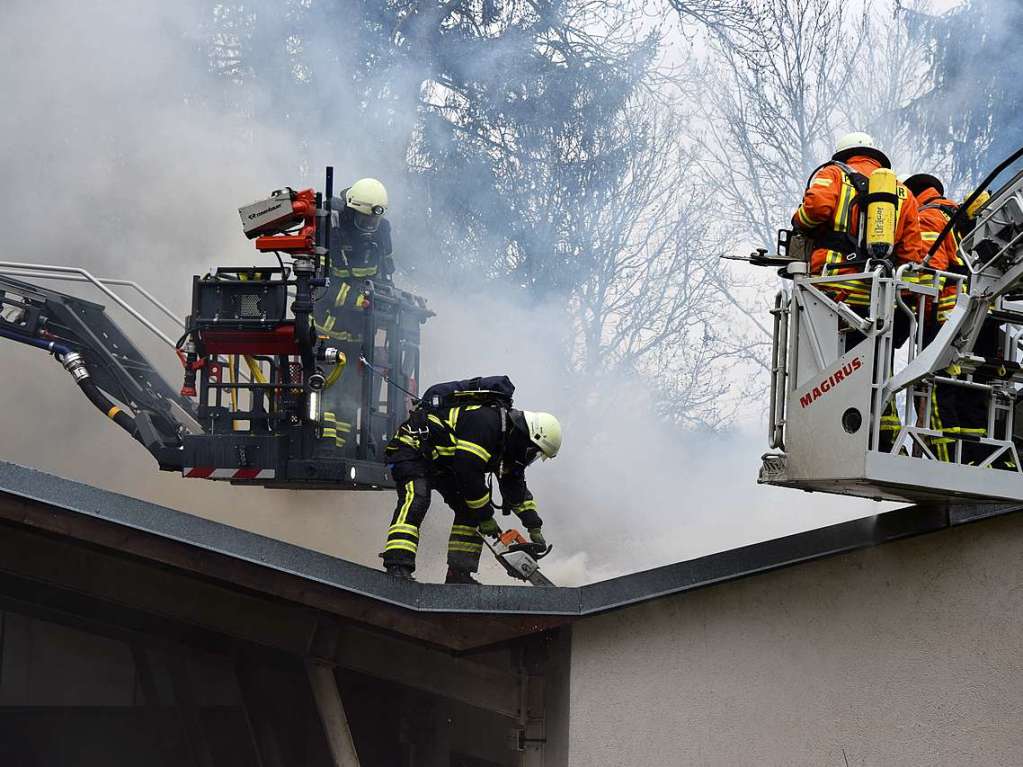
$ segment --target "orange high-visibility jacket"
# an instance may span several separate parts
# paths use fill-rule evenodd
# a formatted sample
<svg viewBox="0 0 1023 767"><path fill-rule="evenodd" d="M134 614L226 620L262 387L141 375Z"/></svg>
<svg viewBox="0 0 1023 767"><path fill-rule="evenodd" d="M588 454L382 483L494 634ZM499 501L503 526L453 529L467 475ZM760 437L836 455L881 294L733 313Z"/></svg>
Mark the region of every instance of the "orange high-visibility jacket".
<svg viewBox="0 0 1023 767"><path fill-rule="evenodd" d="M917 197L921 236L926 255L958 207L956 203L940 195L937 189L929 187ZM964 274L968 271L958 252L959 237L954 228L943 240L930 262L931 266L938 270ZM956 281L942 277L939 281L940 291L937 317L939 322L944 322L956 302L958 291Z"/></svg>
<svg viewBox="0 0 1023 767"><path fill-rule="evenodd" d="M823 235L829 232L846 233L856 237L859 226L859 204L855 200L856 190L848 176L838 164L828 164L815 173L806 189L802 203L793 216L792 221L797 228ZM911 192L899 183L896 230L892 261L896 265L907 262L921 262L927 253L920 236L920 229L916 202ZM845 253L822 246L814 249L811 257L810 274L827 276L854 273L861 270L861 265L843 266L846 260ZM870 288L868 282L857 280L836 284L832 290L838 299L853 304L869 305ZM881 165L878 161L870 157L855 155L847 160L845 164L867 177Z"/></svg>

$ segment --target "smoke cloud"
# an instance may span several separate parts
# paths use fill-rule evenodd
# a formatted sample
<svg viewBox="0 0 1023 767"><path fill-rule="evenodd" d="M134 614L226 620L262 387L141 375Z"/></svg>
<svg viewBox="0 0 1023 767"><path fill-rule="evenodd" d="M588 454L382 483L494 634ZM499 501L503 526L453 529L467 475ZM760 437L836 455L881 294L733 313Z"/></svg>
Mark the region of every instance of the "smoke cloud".
<svg viewBox="0 0 1023 767"><path fill-rule="evenodd" d="M386 181L397 204L391 209L399 283L428 297L437 315L423 330L423 382L505 373L517 384L519 406L556 412L565 424L565 448L558 460L531 467L529 479L556 550L543 568L555 582L574 585L877 512L876 504L755 486L763 443L760 403L750 403L745 419L729 433L701 433L670 428L647 413L647 393L639 380L619 380L602 397L616 406L596 416L564 373L565 310L556 302L537 306L494 283L456 295L430 271L442 255L423 252L414 233L403 228L404 151L416 114L387 114L385 126L351 125L346 102L357 97L340 68L336 78L322 78L300 94L309 116L274 109L275 90L248 84L247 108L239 107L232 80L211 78L203 45L214 7L198 0L142 6L123 0L6 4L0 44L9 56L0 78L7 108L0 115L0 162L8 193L0 214L9 260L81 265L101 275L136 279L182 315L188 305L191 276L219 264L262 263L239 231L235 208L281 186L318 185L322 165L334 163L342 180L372 174ZM55 362L39 352L4 343L0 348L0 458L40 468L375 566L393 504L392 494L274 491L187 480L157 472L151 458L90 406ZM422 537L420 579L440 580L450 513L436 496ZM147 342L146 348L174 385L179 374L167 349ZM344 39L306 40L310 57L330 57ZM495 563L483 562L482 579L493 584L507 582ZM282 72L291 87L303 83Z"/></svg>

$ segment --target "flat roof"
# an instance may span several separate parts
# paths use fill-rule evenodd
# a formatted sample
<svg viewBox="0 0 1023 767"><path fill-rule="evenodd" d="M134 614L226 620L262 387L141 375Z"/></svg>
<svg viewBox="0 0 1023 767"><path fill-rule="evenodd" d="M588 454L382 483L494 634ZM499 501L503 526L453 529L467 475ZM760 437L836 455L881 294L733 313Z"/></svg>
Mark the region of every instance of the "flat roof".
<svg viewBox="0 0 1023 767"><path fill-rule="evenodd" d="M693 559L579 587L461 586L401 581L374 569L194 515L10 463L0 461L0 520L173 565L206 576L261 590L330 610L341 604L334 597L347 595L357 600L358 610L347 603L341 613L355 611L361 620L407 634L434 633L444 615L477 616L490 619L488 637L522 635L598 613L763 572L1019 510L1020 504L974 503L913 506ZM404 621L394 618L395 612L432 618L428 621ZM271 588L267 575L281 576ZM382 609L368 609L367 602Z"/></svg>

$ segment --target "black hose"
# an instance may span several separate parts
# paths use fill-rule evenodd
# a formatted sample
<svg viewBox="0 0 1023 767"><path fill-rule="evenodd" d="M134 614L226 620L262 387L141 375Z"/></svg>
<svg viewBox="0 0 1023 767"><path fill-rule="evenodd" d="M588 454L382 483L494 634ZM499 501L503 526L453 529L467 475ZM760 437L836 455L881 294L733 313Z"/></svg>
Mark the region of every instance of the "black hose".
<svg viewBox="0 0 1023 767"><path fill-rule="evenodd" d="M1023 147L1021 147L993 170L977 187L972 193L958 208L934 242L923 262L925 266L929 264L931 258L939 248L943 241L956 225L972 204L988 187L993 180L1010 165L1023 156Z"/></svg>
<svg viewBox="0 0 1023 767"><path fill-rule="evenodd" d="M84 365L82 369L84 377L74 376L77 383L85 395L97 408L138 441L142 443L140 433L134 419L118 407L105 395L99 389L84 370ZM9 339L30 346L48 351L56 355L63 360L65 356L72 354L72 350L62 343L35 338L0 327L0 337Z"/></svg>
<svg viewBox="0 0 1023 767"><path fill-rule="evenodd" d="M142 442L139 431L134 419L122 410L103 394L99 388L92 381L90 377L78 381L78 385L87 398L102 412L138 441Z"/></svg>

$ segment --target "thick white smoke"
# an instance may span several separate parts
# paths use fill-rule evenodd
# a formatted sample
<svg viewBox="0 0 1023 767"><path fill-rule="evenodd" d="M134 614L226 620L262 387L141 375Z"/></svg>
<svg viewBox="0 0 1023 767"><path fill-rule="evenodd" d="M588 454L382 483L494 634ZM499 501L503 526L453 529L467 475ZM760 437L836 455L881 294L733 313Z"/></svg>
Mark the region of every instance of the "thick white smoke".
<svg viewBox="0 0 1023 767"><path fill-rule="evenodd" d="M337 128L320 143L273 109L259 109L260 121L224 103L225 83L208 78L199 30L207 18L199 1L140 5L119 0L85 3L67 1L43 4L19 1L6 4L0 42L9 62L0 72L5 108L0 115L0 163L8 192L0 213L6 259L87 266L99 274L137 279L183 315L188 305L191 275L217 264L261 262L239 231L235 208L281 186L317 185L322 164L334 163L342 180L376 174L400 192L400 129L381 137L372 126L348 125L343 76L325 86L322 123ZM596 419L564 379L559 340L566 317L560 305L527 308L493 285L476 295L451 295L441 286L430 286L428 269L420 269L419 280L438 315L424 330L423 382L507 372L517 385L519 406L554 411L564 419L566 444L561 458L532 468L529 479L557 550L544 569L555 581L570 584L663 564L876 511L871 504L756 487L755 478L763 443L759 403L750 403L750 422L723 436L672 430L645 413L643 389L636 381L617 381L612 412ZM390 494L350 494L242 489L157 473L151 459L86 402L58 365L42 352L1 344L0 457L162 503L375 566L394 499ZM421 578L439 579L450 513L437 497L423 532ZM392 210L397 261L430 262L403 230L400 204ZM484 563L484 580L506 582L493 563ZM164 348L152 347L173 371L173 360ZM395 119L401 127L415 121L409 114Z"/></svg>

